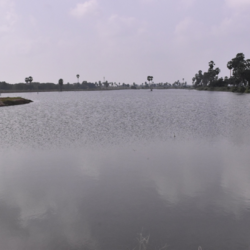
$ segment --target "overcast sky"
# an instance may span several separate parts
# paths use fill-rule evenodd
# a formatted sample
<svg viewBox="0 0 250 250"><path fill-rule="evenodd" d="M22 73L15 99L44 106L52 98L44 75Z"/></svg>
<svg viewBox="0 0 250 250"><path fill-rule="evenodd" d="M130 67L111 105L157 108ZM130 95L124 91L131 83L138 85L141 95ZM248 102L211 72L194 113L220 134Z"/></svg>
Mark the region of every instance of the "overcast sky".
<svg viewBox="0 0 250 250"><path fill-rule="evenodd" d="M0 81L5 81L10 83L23 82L25 77L33 75L34 81L45 82L58 82L58 78L63 78L65 82L76 82L76 74L80 74L80 81L86 80L94 82L101 80L105 77L107 81L131 83L135 82L139 84L145 81L148 75L154 76L154 82L173 82L184 77L191 85L191 79L199 69L207 70L209 61L213 60L222 71L220 76L229 75L229 71L226 67L227 62L240 52L244 53L246 58L250 58L250 0L91 0L0 0Z"/></svg>

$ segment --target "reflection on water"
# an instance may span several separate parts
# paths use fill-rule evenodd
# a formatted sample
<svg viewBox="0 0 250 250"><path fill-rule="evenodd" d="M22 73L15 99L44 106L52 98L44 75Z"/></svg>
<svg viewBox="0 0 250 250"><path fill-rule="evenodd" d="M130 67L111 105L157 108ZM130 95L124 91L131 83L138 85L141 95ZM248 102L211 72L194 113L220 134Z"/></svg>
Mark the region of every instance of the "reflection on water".
<svg viewBox="0 0 250 250"><path fill-rule="evenodd" d="M0 132L0 234L1 248L7 250L28 249L65 249L69 250L82 249L133 249L138 247L137 237L140 232L150 236L148 249L159 249L167 244L167 249L197 249L200 244L203 249L248 249L250 245L250 147L248 134L250 117L246 111L239 109L243 102L246 106L250 98L226 93L214 93L187 91L158 92L134 91L78 93L69 93L25 94L36 101L30 105L1 109ZM66 98L58 99L59 94Z"/></svg>

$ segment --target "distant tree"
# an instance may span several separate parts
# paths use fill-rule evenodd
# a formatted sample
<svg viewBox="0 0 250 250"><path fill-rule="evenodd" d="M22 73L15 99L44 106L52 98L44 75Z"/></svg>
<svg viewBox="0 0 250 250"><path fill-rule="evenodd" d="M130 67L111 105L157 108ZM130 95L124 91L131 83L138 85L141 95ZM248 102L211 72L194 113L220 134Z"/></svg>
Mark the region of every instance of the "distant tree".
<svg viewBox="0 0 250 250"><path fill-rule="evenodd" d="M31 84L33 80L33 78L31 75L30 77L26 77L25 80L26 84L30 83L29 84L29 87L31 91Z"/></svg>
<svg viewBox="0 0 250 250"><path fill-rule="evenodd" d="M84 89L88 89L88 82L87 81L83 81L82 84L82 88Z"/></svg>
<svg viewBox="0 0 250 250"><path fill-rule="evenodd" d="M131 89L137 89L137 88L135 81L131 87Z"/></svg>
<svg viewBox="0 0 250 250"><path fill-rule="evenodd" d="M147 79L149 83L149 87L151 85L150 81L151 83L153 79L153 76L148 76Z"/></svg>
<svg viewBox="0 0 250 250"><path fill-rule="evenodd" d="M216 81L218 80L218 76L220 72L220 69L219 68L215 68L214 70L215 63L212 61L209 62L209 67L208 72L205 72L204 75L204 85L208 85L209 83L210 87L212 85L216 85Z"/></svg>
<svg viewBox="0 0 250 250"><path fill-rule="evenodd" d="M234 82L234 85L241 86L249 86L250 80L250 61L249 59L245 60L245 55L242 53L238 53L235 58L234 58L230 61L227 64L227 66L230 71L232 70L232 76L230 72L230 77L231 79L231 76Z"/></svg>
<svg viewBox="0 0 250 250"><path fill-rule="evenodd" d="M230 78L231 76L231 71L233 67L232 65L232 61L230 61L227 63L227 67L230 71Z"/></svg>
<svg viewBox="0 0 250 250"><path fill-rule="evenodd" d="M60 91L62 91L63 87L63 79L59 79L58 83Z"/></svg>
<svg viewBox="0 0 250 250"><path fill-rule="evenodd" d="M244 78L247 82L248 86L250 86L250 59L247 59L245 63L245 69L243 73L243 76Z"/></svg>
<svg viewBox="0 0 250 250"><path fill-rule="evenodd" d="M33 80L33 77L31 76L27 79L29 79L29 83L31 84Z"/></svg>
<svg viewBox="0 0 250 250"><path fill-rule="evenodd" d="M215 64L213 61L210 61L209 64L209 69L212 70L214 68Z"/></svg>
<svg viewBox="0 0 250 250"><path fill-rule="evenodd" d="M215 68L214 70L215 63L212 61L211 61L208 63L209 67L208 71L203 73L202 72L200 69L198 72L199 73L195 75L192 80L193 80L193 84L195 87L202 86L206 86L210 85L211 86L215 86L216 84L217 79L218 81L218 76L220 72L220 70L219 68Z"/></svg>
<svg viewBox="0 0 250 250"><path fill-rule="evenodd" d="M13 85L11 84L9 84L4 81L2 82L0 82L0 89L5 90L10 90L11 89Z"/></svg>
<svg viewBox="0 0 250 250"><path fill-rule="evenodd" d="M110 82L106 81L103 83L106 88L110 87L109 86L109 83Z"/></svg>
<svg viewBox="0 0 250 250"><path fill-rule="evenodd" d="M196 75L192 78L193 84L195 87L200 86L202 85L203 75L201 70L199 70L197 74L194 74Z"/></svg>

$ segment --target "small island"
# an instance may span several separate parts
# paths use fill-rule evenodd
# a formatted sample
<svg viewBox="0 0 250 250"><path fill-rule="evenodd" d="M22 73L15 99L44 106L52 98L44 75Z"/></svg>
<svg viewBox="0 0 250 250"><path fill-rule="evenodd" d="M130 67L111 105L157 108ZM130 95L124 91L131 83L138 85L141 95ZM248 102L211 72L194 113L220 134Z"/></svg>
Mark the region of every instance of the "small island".
<svg viewBox="0 0 250 250"><path fill-rule="evenodd" d="M25 99L21 97L3 97L1 98L0 99L0 107L7 106L18 105L22 104L26 104L32 102L31 100Z"/></svg>

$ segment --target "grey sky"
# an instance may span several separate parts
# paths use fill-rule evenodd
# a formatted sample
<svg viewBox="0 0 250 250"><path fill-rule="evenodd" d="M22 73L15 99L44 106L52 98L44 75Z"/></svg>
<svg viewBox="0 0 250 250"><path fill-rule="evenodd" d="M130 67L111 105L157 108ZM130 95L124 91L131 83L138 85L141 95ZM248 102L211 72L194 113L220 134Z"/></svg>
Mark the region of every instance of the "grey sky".
<svg viewBox="0 0 250 250"><path fill-rule="evenodd" d="M154 75L154 82L171 82L185 78L191 85L191 79L198 70L207 70L209 61L213 60L222 71L220 76L230 75L225 64L238 53L242 52L250 59L250 35L249 31L250 23L250 0L125 0L11 0L0 0L0 57L1 61L0 74L0 80L12 83L24 82L24 78L31 75L35 81L44 82L58 82L58 78L63 78L65 82L76 82L76 74L80 74L80 80L95 81L103 80L104 75L108 81L130 83L135 82L139 84L145 81L148 75Z"/></svg>

